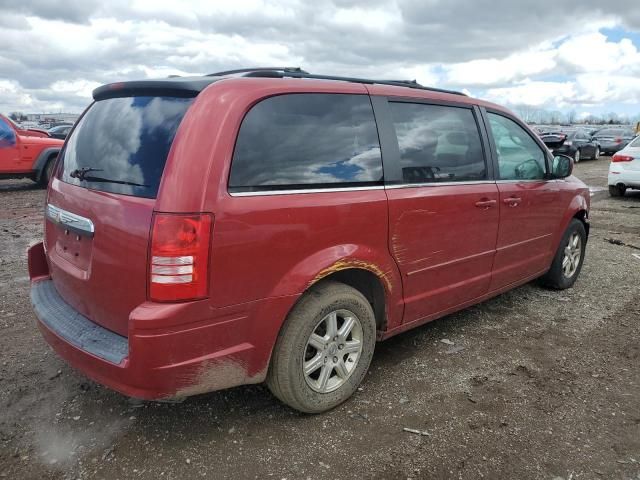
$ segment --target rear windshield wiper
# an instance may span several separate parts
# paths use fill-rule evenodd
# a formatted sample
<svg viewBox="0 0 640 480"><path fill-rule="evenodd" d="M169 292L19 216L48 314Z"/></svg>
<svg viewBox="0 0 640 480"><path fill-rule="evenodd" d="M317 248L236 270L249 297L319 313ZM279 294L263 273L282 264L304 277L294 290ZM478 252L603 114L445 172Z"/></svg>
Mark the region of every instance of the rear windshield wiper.
<svg viewBox="0 0 640 480"><path fill-rule="evenodd" d="M87 173L99 171L103 171L104 170L100 169L89 167L82 167L84 168L76 169L70 172L70 177L74 178L78 178L80 180L84 180Z"/></svg>
<svg viewBox="0 0 640 480"><path fill-rule="evenodd" d="M89 176L83 175L82 178L77 177L81 180L91 182L111 183L131 186L144 187L148 188L150 186L148 185L133 182L106 178L102 177Z"/></svg>

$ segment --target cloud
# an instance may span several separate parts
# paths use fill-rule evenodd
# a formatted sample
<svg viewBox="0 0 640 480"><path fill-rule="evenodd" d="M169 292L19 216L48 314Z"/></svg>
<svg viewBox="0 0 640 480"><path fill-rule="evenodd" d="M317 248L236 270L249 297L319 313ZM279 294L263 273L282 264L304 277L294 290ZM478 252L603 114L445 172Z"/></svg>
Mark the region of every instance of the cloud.
<svg viewBox="0 0 640 480"><path fill-rule="evenodd" d="M0 80L12 84L13 93L0 96L0 111L46 109L81 110L89 101L90 86L114 81L191 73L199 74L254 65L301 66L313 72L392 79L416 79L425 84L462 89L506 103L514 99L545 104L553 101L554 88L565 104L626 97L620 88L634 88L630 79L640 73L638 46L630 39L610 40L600 31L605 28L625 28L640 30L640 18L635 0L621 0L605 5L599 0L537 1L534 7L509 0L398 0L394 1L320 0L247 0L239 2L202 2L195 0L112 0L108 2L73 0L63 3L50 0L1 1L3 46L0 50ZM592 75L614 78L604 87ZM582 91L593 86L595 92Z"/></svg>
<svg viewBox="0 0 640 480"><path fill-rule="evenodd" d="M0 9L3 13L8 12L28 16L37 16L44 19L59 20L71 23L87 23L91 15L99 10L100 2L89 0L66 0L63 2L59 2L48 0L32 0L26 1L0 0Z"/></svg>

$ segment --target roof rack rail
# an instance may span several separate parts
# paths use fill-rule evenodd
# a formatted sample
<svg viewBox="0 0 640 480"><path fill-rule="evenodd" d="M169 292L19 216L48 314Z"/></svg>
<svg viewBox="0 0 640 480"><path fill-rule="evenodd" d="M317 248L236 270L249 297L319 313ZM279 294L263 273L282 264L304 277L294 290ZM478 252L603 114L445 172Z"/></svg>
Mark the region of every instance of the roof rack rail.
<svg viewBox="0 0 640 480"><path fill-rule="evenodd" d="M247 68L223 71L206 75L207 77L240 74L245 77L288 78L294 78L344 81L354 83L387 85L404 87L431 91L435 92L467 96L464 92L425 86L420 84L415 80L380 80L351 77L312 74L305 71L298 67L259 67L257 68Z"/></svg>
<svg viewBox="0 0 640 480"><path fill-rule="evenodd" d="M252 74L256 74L259 72L292 72L304 74L309 74L305 71L298 67L259 67L257 68L247 68L231 70L224 71L208 74L205 76L222 76L227 75L238 74L242 73L249 74L244 76L260 76L258 75L250 75Z"/></svg>
<svg viewBox="0 0 640 480"><path fill-rule="evenodd" d="M370 84L378 84L404 87L463 96L468 96L464 93L459 91L424 86L420 84L415 80L380 80L340 76L311 74L299 69L246 69L245 76L254 77L258 76L262 77L279 78L300 78L343 81L355 83Z"/></svg>

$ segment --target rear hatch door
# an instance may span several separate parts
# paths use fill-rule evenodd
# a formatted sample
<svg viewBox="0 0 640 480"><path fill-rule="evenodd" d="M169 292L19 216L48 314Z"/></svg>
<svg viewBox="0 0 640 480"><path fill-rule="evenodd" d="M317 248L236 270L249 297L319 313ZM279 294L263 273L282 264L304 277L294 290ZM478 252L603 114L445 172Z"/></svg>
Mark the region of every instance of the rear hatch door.
<svg viewBox="0 0 640 480"><path fill-rule="evenodd" d="M112 331L127 336L129 313L147 298L147 260L150 229L155 201L167 157L179 124L193 99L155 96L109 98L95 102L82 117L70 136L60 157L61 163L49 189L46 210L45 243L53 281L60 295L73 307L92 321Z"/></svg>
<svg viewBox="0 0 640 480"><path fill-rule="evenodd" d="M563 145L567 138L567 135L562 133L548 133L540 136L542 140L549 149L554 150L559 148Z"/></svg>

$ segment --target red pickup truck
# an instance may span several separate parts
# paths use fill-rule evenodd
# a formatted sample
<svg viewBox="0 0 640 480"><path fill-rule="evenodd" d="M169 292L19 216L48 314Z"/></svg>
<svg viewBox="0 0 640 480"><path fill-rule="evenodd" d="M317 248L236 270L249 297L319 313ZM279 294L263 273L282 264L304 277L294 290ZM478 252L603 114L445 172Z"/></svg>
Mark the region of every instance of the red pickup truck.
<svg viewBox="0 0 640 480"><path fill-rule="evenodd" d="M36 182L46 186L53 170L55 162L64 142L58 139L50 138L46 132L37 130L22 129L6 117L0 114L0 179L11 178L30 178Z"/></svg>

